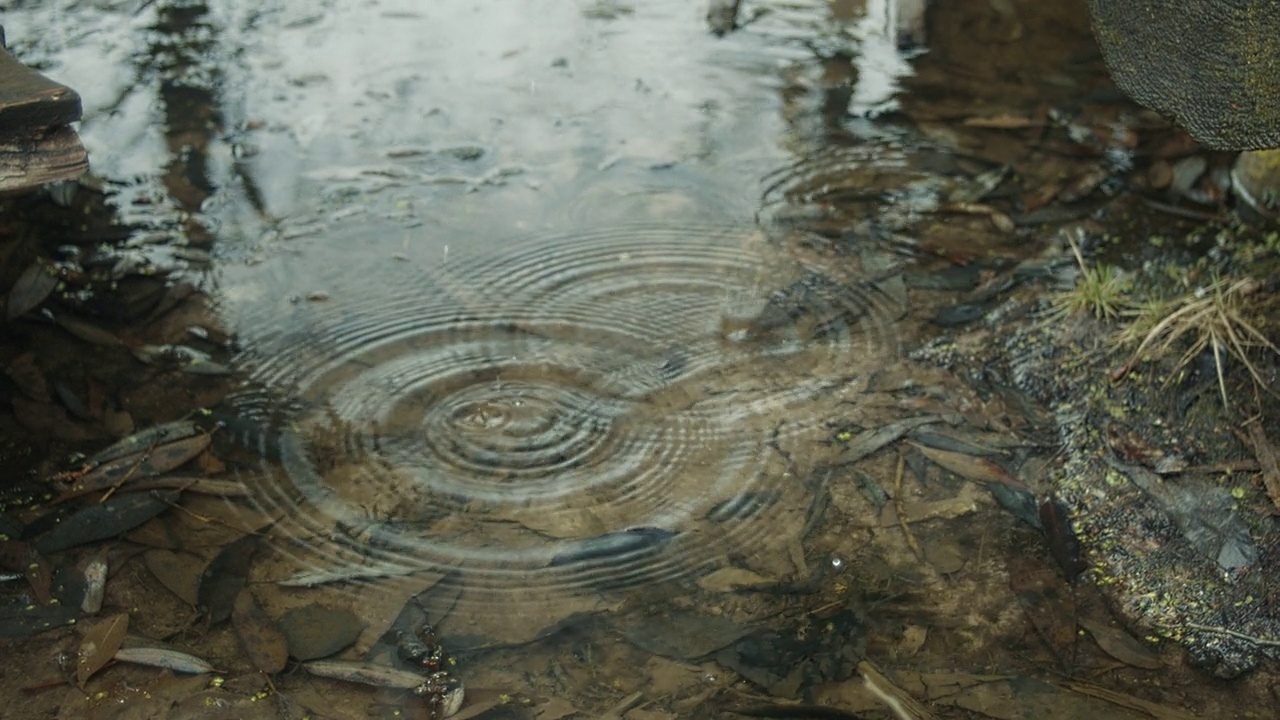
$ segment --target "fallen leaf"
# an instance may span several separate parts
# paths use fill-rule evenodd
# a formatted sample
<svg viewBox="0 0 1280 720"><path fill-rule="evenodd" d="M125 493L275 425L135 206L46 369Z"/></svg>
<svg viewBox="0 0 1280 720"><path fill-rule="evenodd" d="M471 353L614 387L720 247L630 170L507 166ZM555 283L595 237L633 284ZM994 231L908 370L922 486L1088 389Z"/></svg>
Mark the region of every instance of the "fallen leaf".
<svg viewBox="0 0 1280 720"><path fill-rule="evenodd" d="M25 542L14 540L0 541L0 567L15 572L23 573L31 587L33 595L39 604L46 605L52 600L50 589L52 578L52 568L48 561L33 547Z"/></svg>
<svg viewBox="0 0 1280 720"><path fill-rule="evenodd" d="M929 447L913 442L912 445L933 462L941 467L966 479L983 483L997 483L1020 489L1026 489L1026 485L1010 474L994 462L988 459Z"/></svg>
<svg viewBox="0 0 1280 720"><path fill-rule="evenodd" d="M1080 617L1077 621L1079 625L1088 631L1100 648L1115 659L1132 666L1147 669L1157 669L1163 666L1157 656L1143 643L1122 630L1088 618Z"/></svg>
<svg viewBox="0 0 1280 720"><path fill-rule="evenodd" d="M197 592L197 607L206 614L212 625L230 618L236 599L247 580L250 565L254 556L261 545L261 540L257 535L248 534L224 547L207 566L201 575Z"/></svg>
<svg viewBox="0 0 1280 720"><path fill-rule="evenodd" d="M118 649L115 654L115 660L122 662L127 662L170 670L177 673L200 674L215 672L215 668L205 660L183 652L162 648L132 647Z"/></svg>
<svg viewBox="0 0 1280 720"><path fill-rule="evenodd" d="M151 493L122 495L110 499L103 503L82 508L67 517L48 531L36 537L31 543L44 555L82 544L112 538L140 525L166 510L176 502L179 496L178 491L156 491Z"/></svg>
<svg viewBox="0 0 1280 720"><path fill-rule="evenodd" d="M51 400L50 390L43 374L36 363L34 352L27 352L11 361L5 368L5 373L22 393L32 400L40 402L47 402Z"/></svg>
<svg viewBox="0 0 1280 720"><path fill-rule="evenodd" d="M264 612L249 589L245 587L236 597L231 616L232 623L253 665L261 672L271 675L283 670L287 662L289 654L288 643L284 634Z"/></svg>
<svg viewBox="0 0 1280 720"><path fill-rule="evenodd" d="M79 648L76 675L77 684L82 691L88 680L110 661L114 658L122 643L128 628L128 613L121 613L107 618L97 623L85 633Z"/></svg>
<svg viewBox="0 0 1280 720"><path fill-rule="evenodd" d="M55 273L44 263L38 260L25 270L12 287L9 293L7 307L7 320L12 321L41 304L56 287L59 281Z"/></svg>
<svg viewBox="0 0 1280 720"><path fill-rule="evenodd" d="M198 604L198 592L201 580L201 572L196 558L165 549L154 549L146 552L143 557L144 564L162 585L184 602L194 607Z"/></svg>
<svg viewBox="0 0 1280 720"><path fill-rule="evenodd" d="M107 461L88 472L59 496L58 501L62 501L94 492L120 486L133 479L155 476L177 468L198 455L209 446L211 439L209 434L203 433L170 442Z"/></svg>
<svg viewBox="0 0 1280 720"><path fill-rule="evenodd" d="M364 628L364 622L349 609L310 605L288 611L280 620L280 628L288 642L289 654L301 661L313 660L330 656L353 644Z"/></svg>

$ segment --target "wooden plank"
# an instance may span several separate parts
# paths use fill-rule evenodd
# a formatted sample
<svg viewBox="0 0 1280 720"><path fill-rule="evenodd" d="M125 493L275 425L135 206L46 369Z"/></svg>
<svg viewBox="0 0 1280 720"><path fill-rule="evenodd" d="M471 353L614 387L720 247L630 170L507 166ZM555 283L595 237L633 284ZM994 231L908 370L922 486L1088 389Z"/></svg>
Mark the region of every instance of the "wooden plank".
<svg viewBox="0 0 1280 720"><path fill-rule="evenodd" d="M30 129L65 125L80 119L82 110L80 97L75 91L46 77L40 73L22 64L4 48L0 46L0 135L8 135Z"/></svg>
<svg viewBox="0 0 1280 720"><path fill-rule="evenodd" d="M23 190L56 181L74 179L88 171L87 154L78 136L69 124L81 118L82 107L79 95L69 88L22 64L5 49L3 31L0 26L0 192Z"/></svg>
<svg viewBox="0 0 1280 720"><path fill-rule="evenodd" d="M25 135L16 136L6 133L0 133L0 192L19 190L61 180L75 179L89 170L87 153L76 133L68 125L55 128L38 129Z"/></svg>

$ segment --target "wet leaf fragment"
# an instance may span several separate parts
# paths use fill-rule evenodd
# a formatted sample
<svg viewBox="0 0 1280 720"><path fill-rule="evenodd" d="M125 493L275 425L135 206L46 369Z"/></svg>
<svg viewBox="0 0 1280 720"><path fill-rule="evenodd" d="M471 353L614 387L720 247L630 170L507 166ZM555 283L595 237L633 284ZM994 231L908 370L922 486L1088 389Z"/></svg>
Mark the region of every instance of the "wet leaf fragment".
<svg viewBox="0 0 1280 720"><path fill-rule="evenodd" d="M365 623L350 610L313 604L289 611L281 619L279 625L288 642L289 654L300 661L314 660L332 655L353 644L365 627Z"/></svg>
<svg viewBox="0 0 1280 720"><path fill-rule="evenodd" d="M249 534L225 546L204 570L200 578L197 594L197 607L206 614L211 625L227 620L231 616L236 598L247 581L249 569L255 554L261 546L261 538L253 534Z"/></svg>
<svg viewBox="0 0 1280 720"><path fill-rule="evenodd" d="M143 559L145 566L160 583L180 599L193 607L199 604L198 594L201 581L201 574L198 563L194 557L163 549L153 549L144 554Z"/></svg>
<svg viewBox="0 0 1280 720"><path fill-rule="evenodd" d="M163 512L175 503L180 495L179 491L154 491L156 492L119 495L99 504L81 508L31 542L40 553L48 554L79 545L111 538L133 529Z"/></svg>
<svg viewBox="0 0 1280 720"><path fill-rule="evenodd" d="M115 660L165 669L179 673L194 674L215 673L215 668L206 661L198 657L178 651L164 648L138 647L120 648L115 654Z"/></svg>
<svg viewBox="0 0 1280 720"><path fill-rule="evenodd" d="M1080 617L1078 621L1079 625L1087 630L1101 649L1115 659L1132 666L1147 669L1157 669L1163 666L1160 659L1141 642L1122 630L1088 618Z"/></svg>
<svg viewBox="0 0 1280 720"><path fill-rule="evenodd" d="M283 670L287 662L289 654L288 642L284 634L260 607L256 599L249 589L244 588L237 596L233 606L231 621L242 644L255 668L261 672L271 675Z"/></svg>
<svg viewBox="0 0 1280 720"><path fill-rule="evenodd" d="M1000 484L1019 489L1026 489L1025 484L1011 475L997 464L991 460L962 453L938 449L918 443L911 444L937 465L966 479L985 484Z"/></svg>
<svg viewBox="0 0 1280 720"><path fill-rule="evenodd" d="M421 685L424 679L420 673L369 663L327 660L316 660L304 663L302 667L312 674L317 676L380 687L400 689L411 689Z"/></svg>
<svg viewBox="0 0 1280 720"><path fill-rule="evenodd" d="M192 421L183 420L157 425L139 431L119 440L91 456L86 462L92 468L96 468L112 460L136 454L169 442L173 442L199 435L205 434L205 430Z"/></svg>
<svg viewBox="0 0 1280 720"><path fill-rule="evenodd" d="M51 268L41 261L37 260L25 270L12 287L7 298L7 320L12 321L40 305L57 286L59 280Z"/></svg>
<svg viewBox="0 0 1280 720"><path fill-rule="evenodd" d="M210 444L211 436L202 433L145 449L141 451L108 460L87 473L60 495L60 501L120 486L133 479L153 477L179 467L198 455Z"/></svg>
<svg viewBox="0 0 1280 720"><path fill-rule="evenodd" d="M103 667L112 660L121 646L128 628L129 620L127 613L118 613L97 623L87 631L81 642L78 653L76 677L78 687L83 690L88 680Z"/></svg>

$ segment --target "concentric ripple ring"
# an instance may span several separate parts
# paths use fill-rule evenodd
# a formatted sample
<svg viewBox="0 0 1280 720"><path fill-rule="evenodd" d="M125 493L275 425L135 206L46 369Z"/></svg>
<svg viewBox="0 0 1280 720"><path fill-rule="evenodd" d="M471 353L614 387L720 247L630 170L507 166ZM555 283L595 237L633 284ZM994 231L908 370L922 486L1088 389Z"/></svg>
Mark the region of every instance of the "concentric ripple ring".
<svg viewBox="0 0 1280 720"><path fill-rule="evenodd" d="M758 230L694 226L620 226L594 232L521 238L494 248L389 259L368 251L369 269L336 262L332 276L321 278L331 300L312 304L257 299L244 310L243 359L256 384L289 401L288 442L281 442L280 465L254 491L264 513L287 516L288 550L305 569L347 563L457 568L515 590L537 580L571 588L611 579L640 582L696 573L735 546L769 543L771 502L741 502L741 498L791 497L767 447L767 438L804 411L805 403L837 384L856 362L878 362L894 353L892 324L899 307L871 280L830 276L790 261ZM708 518L718 518L715 533L697 532Z"/></svg>

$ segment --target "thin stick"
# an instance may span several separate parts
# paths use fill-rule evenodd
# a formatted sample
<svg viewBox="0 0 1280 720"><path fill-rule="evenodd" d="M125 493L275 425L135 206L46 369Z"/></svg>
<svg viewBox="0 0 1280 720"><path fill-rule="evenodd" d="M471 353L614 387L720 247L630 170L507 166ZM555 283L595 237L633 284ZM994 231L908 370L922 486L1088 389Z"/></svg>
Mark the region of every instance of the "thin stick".
<svg viewBox="0 0 1280 720"><path fill-rule="evenodd" d="M905 469L905 456L900 450L896 473L894 499L894 506L898 521L904 533L906 541L909 547L921 562L925 561L924 555L905 518L905 509L902 497L902 486Z"/></svg>

